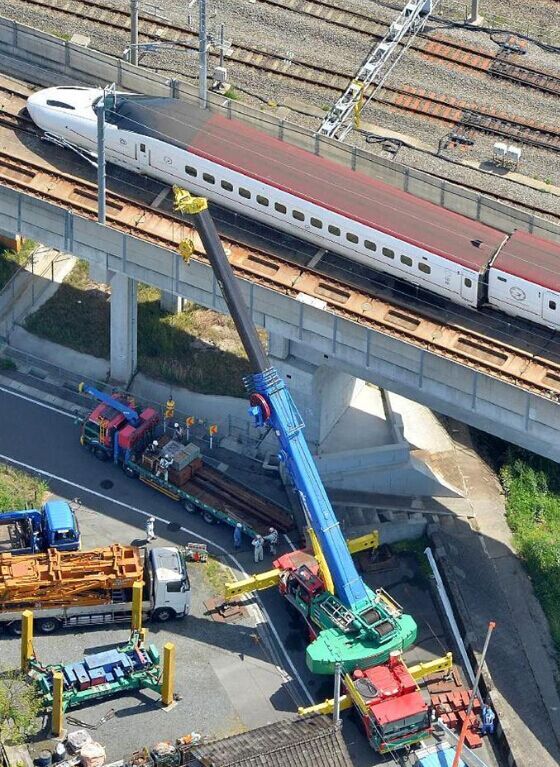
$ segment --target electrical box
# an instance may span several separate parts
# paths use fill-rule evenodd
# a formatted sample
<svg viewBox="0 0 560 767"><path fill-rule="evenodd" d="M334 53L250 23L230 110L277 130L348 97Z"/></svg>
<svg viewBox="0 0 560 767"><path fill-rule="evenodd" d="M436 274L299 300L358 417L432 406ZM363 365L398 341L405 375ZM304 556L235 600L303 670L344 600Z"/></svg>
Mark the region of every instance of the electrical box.
<svg viewBox="0 0 560 767"><path fill-rule="evenodd" d="M505 157L508 148L506 144L501 142L498 142L493 145L493 155L495 160L503 161Z"/></svg>
<svg viewBox="0 0 560 767"><path fill-rule="evenodd" d="M521 149L512 145L508 145L505 157L505 161L510 165L516 168L519 164L521 156Z"/></svg>
<svg viewBox="0 0 560 767"><path fill-rule="evenodd" d="M222 84L228 82L228 75L227 68L219 66L215 68L213 76L214 76L214 80L218 83Z"/></svg>

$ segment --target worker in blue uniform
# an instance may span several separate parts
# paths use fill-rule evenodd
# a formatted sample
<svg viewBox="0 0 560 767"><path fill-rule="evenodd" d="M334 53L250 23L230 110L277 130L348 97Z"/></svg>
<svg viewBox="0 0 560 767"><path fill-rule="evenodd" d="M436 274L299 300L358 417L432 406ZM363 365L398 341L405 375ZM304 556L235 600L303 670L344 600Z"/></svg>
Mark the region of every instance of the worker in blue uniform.
<svg viewBox="0 0 560 767"><path fill-rule="evenodd" d="M238 550L241 548L242 538L242 524L238 522L234 528L233 539L234 549Z"/></svg>
<svg viewBox="0 0 560 767"><path fill-rule="evenodd" d="M481 716L481 720L480 731L481 735L490 735L494 733L495 725L495 714L489 705L485 704L482 707Z"/></svg>

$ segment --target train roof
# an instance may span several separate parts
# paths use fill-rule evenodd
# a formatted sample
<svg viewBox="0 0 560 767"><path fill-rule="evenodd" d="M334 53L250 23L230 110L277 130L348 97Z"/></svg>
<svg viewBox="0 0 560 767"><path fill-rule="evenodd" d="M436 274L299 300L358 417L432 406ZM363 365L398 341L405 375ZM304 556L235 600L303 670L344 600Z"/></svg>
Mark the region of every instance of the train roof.
<svg viewBox="0 0 560 767"><path fill-rule="evenodd" d="M547 289L560 292L560 243L544 239L520 230L513 233L499 253L493 264L494 267L504 272L537 284Z"/></svg>
<svg viewBox="0 0 560 767"><path fill-rule="evenodd" d="M505 236L497 230L419 198L355 171L270 136L243 123L206 110L202 111L176 99L133 95L119 97L115 114L110 118L119 128L159 139L180 147L187 147L194 153L361 223L389 234L476 271L483 270Z"/></svg>

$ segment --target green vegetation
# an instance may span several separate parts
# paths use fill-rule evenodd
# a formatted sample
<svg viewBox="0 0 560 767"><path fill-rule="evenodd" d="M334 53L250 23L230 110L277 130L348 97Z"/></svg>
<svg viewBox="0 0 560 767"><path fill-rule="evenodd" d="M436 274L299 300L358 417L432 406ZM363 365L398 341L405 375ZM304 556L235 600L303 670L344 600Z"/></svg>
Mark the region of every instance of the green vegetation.
<svg viewBox="0 0 560 767"><path fill-rule="evenodd" d="M44 481L18 470L4 463L0 463L0 512L7 511L13 509L21 509L40 505L44 495L48 489L47 485Z"/></svg>
<svg viewBox="0 0 560 767"><path fill-rule="evenodd" d="M0 370L17 370L17 365L14 360L8 357L0 357Z"/></svg>
<svg viewBox="0 0 560 767"><path fill-rule="evenodd" d="M20 671L10 671L0 673L0 743L8 745L18 745L23 743L31 736L38 732L40 724L38 718L41 706L41 699L35 688Z"/></svg>
<svg viewBox="0 0 560 767"><path fill-rule="evenodd" d="M146 375L204 393L244 396L242 377L250 372L249 365L232 322L228 317L190 304L178 316L161 311L158 290L140 284L138 294L138 369ZM80 261L54 296L26 320L26 328L32 333L80 351L104 358L109 357L110 294L89 280L87 263Z"/></svg>
<svg viewBox="0 0 560 767"><path fill-rule="evenodd" d="M210 584L217 595L223 596L224 590L224 585L232 580L231 572L226 568L220 559L209 556L206 564L204 567L204 575L206 579Z"/></svg>
<svg viewBox="0 0 560 767"><path fill-rule="evenodd" d="M58 38L66 41L70 41L72 34L68 33L63 33L57 30L49 30L49 32L48 33Z"/></svg>
<svg viewBox="0 0 560 767"><path fill-rule="evenodd" d="M224 94L225 97L230 99L233 100L241 100L241 96L239 92L232 86L230 86L226 92Z"/></svg>
<svg viewBox="0 0 560 767"><path fill-rule="evenodd" d="M560 651L560 468L557 464L517 448L510 447L506 452L500 471L500 476L507 498L506 512L508 522L513 532L515 545L525 564L531 578L535 592L549 621L551 632L556 646Z"/></svg>
<svg viewBox="0 0 560 767"><path fill-rule="evenodd" d="M4 250L0 252L0 289L4 287L18 269L25 264L34 248L36 247L36 243L30 240L26 240L23 244L19 252L8 250Z"/></svg>
<svg viewBox="0 0 560 767"><path fill-rule="evenodd" d="M415 539L407 539L390 544L390 548L393 553L398 554L407 553L413 555L416 559L422 576L428 578L432 576L432 572L426 556L424 553L425 549L430 545L430 540L425 536Z"/></svg>

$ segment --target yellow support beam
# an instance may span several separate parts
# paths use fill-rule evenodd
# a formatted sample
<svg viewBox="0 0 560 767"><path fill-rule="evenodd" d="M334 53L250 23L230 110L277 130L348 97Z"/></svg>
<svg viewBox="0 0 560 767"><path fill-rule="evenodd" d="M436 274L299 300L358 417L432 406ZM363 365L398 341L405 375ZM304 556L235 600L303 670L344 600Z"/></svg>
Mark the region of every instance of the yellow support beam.
<svg viewBox="0 0 560 767"><path fill-rule="evenodd" d="M298 715L303 716L315 714L331 715L334 710L334 699L327 699L321 703L306 707L298 707ZM340 696L340 710L346 710L351 708L353 704L351 698L346 694Z"/></svg>
<svg viewBox="0 0 560 767"><path fill-rule="evenodd" d="M225 598L228 599L247 593L254 591L268 589L278 584L281 572L278 568L251 576L249 578L225 584L224 589Z"/></svg>
<svg viewBox="0 0 560 767"><path fill-rule="evenodd" d="M175 667L176 651L174 643L166 643L164 646L163 671L163 677L161 690L162 698L162 705L167 706L173 702L174 698Z"/></svg>
<svg viewBox="0 0 560 767"><path fill-rule="evenodd" d="M52 719L52 732L55 737L61 737L64 725L63 704L63 676L61 671L55 671L53 674L53 696Z"/></svg>
<svg viewBox="0 0 560 767"><path fill-rule="evenodd" d="M359 553L358 552L372 548L377 548L379 545L379 534L377 530L374 530L370 533L347 541L347 546L351 554Z"/></svg>
<svg viewBox="0 0 560 767"><path fill-rule="evenodd" d="M33 645L33 612L30 610L23 610L22 615L21 653L21 670L25 672L28 668L29 660L34 656Z"/></svg>
<svg viewBox="0 0 560 767"><path fill-rule="evenodd" d="M448 652L444 657L438 658L428 662L422 663L409 667L407 667L410 674L416 682L420 681L427 676L444 671L451 671L453 664L453 657L451 652Z"/></svg>
<svg viewBox="0 0 560 767"><path fill-rule="evenodd" d="M131 630L140 632L142 628L142 604L143 588L144 584L143 581L138 581L133 584L132 593L132 605Z"/></svg>
<svg viewBox="0 0 560 767"><path fill-rule="evenodd" d="M319 567L319 573L325 586L326 591L334 595L335 591L333 580L324 555L317 537L314 530L309 526L308 531L312 544L314 556L318 563Z"/></svg>

